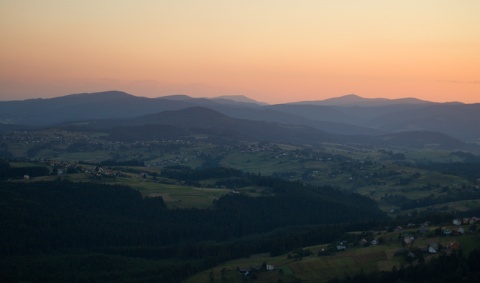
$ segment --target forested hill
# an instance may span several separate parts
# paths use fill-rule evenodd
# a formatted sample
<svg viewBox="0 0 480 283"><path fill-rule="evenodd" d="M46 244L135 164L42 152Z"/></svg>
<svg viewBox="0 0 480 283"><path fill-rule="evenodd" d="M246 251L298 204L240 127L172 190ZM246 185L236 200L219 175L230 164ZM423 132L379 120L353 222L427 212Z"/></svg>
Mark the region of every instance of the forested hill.
<svg viewBox="0 0 480 283"><path fill-rule="evenodd" d="M187 209L167 210L161 198L143 199L138 192L127 187L87 183L75 183L62 181L18 183L12 182L3 182L0 186L0 222L2 228L0 232L0 253L5 254L29 253L35 251L48 251L66 248L96 248L108 246L124 247L145 246L159 247L189 242L195 242L211 240L224 241L295 225L328 224L364 221L384 217L373 201L355 194L347 194L327 188L311 188L298 184L271 178L256 177L252 175L248 180L272 189L273 195L254 198L239 194L230 194L218 199L212 209Z"/></svg>

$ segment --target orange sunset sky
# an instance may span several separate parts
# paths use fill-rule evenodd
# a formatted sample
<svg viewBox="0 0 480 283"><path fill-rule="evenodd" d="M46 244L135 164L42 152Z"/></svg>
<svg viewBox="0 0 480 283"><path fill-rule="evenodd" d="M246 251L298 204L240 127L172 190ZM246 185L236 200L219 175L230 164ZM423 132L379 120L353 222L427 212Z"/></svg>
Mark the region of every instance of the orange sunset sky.
<svg viewBox="0 0 480 283"><path fill-rule="evenodd" d="M136 0L0 0L0 100L15 100L41 97L45 98L77 93L111 90L120 90L139 96L156 97L175 94L185 94L195 97L209 97L221 95L245 95L260 101L278 103L305 100L318 100L354 93L361 96L390 98L413 97L434 101L460 101L468 103L480 102L480 1L476 0L310 0L295 1L289 0Z"/></svg>

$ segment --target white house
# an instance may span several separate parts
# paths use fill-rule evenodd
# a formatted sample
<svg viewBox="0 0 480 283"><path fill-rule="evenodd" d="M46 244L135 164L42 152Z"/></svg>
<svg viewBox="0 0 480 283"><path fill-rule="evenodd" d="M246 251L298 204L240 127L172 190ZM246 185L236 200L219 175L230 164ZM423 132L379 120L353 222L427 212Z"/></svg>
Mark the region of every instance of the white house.
<svg viewBox="0 0 480 283"><path fill-rule="evenodd" d="M462 224L462 221L459 219L453 219L453 221L452 221L454 225L457 225L458 226Z"/></svg>

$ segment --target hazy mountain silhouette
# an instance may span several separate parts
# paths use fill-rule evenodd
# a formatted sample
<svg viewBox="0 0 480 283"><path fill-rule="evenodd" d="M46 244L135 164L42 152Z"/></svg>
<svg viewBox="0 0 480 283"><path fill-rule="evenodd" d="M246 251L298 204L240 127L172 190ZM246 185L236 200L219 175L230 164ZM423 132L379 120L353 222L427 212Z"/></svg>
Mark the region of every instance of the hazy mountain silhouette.
<svg viewBox="0 0 480 283"><path fill-rule="evenodd" d="M261 105L268 105L268 103L260 102L252 99L243 95L226 95L222 96L218 96L211 99L220 102L222 102L231 104L232 102L237 103L243 103Z"/></svg>
<svg viewBox="0 0 480 283"><path fill-rule="evenodd" d="M195 98L185 95L177 95L155 98L138 97L119 91L110 91L106 92L77 94L47 99L34 99L19 101L8 101L0 102L0 124L12 125L46 126L69 121L90 121L88 126L106 128L122 124L121 120L126 120L154 113L163 119L168 119L159 114L160 112L180 110L197 106L210 109L229 117L244 120L264 122L264 125L282 124L291 128L302 127L327 133L356 136L376 136L404 131L415 132L427 131L444 133L458 139L469 141L480 139L480 128L477 124L480 119L480 104L442 103L435 103L412 99L369 99L351 95L321 101L268 105L264 105L243 96L224 96L211 99L203 98ZM209 123L203 116L214 118L203 110L196 120L189 120L190 125L195 125L201 129L202 123ZM179 126L187 118L179 116L170 121L170 125ZM220 118L215 116L215 123L219 124ZM191 109L188 115L195 115ZM223 117L225 124L229 120ZM234 127L241 127L237 122ZM3 126L0 130L10 128Z"/></svg>
<svg viewBox="0 0 480 283"><path fill-rule="evenodd" d="M418 104L433 103L431 102L425 101L414 98L389 99L381 98L364 98L354 94L350 94L344 96L322 100L316 101L311 101L295 102L295 104L325 105L330 106L336 105L337 106L382 106L396 104Z"/></svg>
<svg viewBox="0 0 480 283"><path fill-rule="evenodd" d="M35 99L20 101L14 101L0 102L0 121L5 121L18 124L46 125L68 121L72 121L90 119L101 119L133 117L149 113L167 110L178 109L194 106L187 101L175 101L164 99L154 99L134 96L123 92L115 91L108 91L108 92L76 94L47 99Z"/></svg>
<svg viewBox="0 0 480 283"><path fill-rule="evenodd" d="M336 122L353 125L385 133L404 131L434 131L443 133L463 140L472 141L480 138L480 128L477 124L480 119L480 104L444 103L435 103L422 101L414 99L397 99L393 100L383 99L366 99L351 95L335 99L331 99L324 105L320 102L316 104L310 104L296 103L270 106L276 109L288 113L302 116L311 120ZM359 105L350 105L356 101ZM382 106L375 105L381 103L386 104Z"/></svg>
<svg viewBox="0 0 480 283"><path fill-rule="evenodd" d="M389 131L417 131L424 130L441 132L461 139L468 140L478 139L480 136L480 127L478 124L480 120L480 104L441 104L439 105L430 105L417 109L404 110L393 113L385 114L374 119L371 122L372 127Z"/></svg>

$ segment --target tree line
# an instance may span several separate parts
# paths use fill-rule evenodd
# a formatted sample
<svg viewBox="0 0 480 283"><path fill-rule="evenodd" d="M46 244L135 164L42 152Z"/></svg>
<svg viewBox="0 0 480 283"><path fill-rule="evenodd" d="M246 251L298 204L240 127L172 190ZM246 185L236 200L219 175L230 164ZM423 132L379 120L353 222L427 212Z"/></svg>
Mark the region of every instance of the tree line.
<svg viewBox="0 0 480 283"><path fill-rule="evenodd" d="M0 180L17 179L22 179L26 174L30 177L34 177L48 175L50 172L48 168L44 166L30 166L16 167L12 167L9 162L0 160Z"/></svg>
<svg viewBox="0 0 480 283"><path fill-rule="evenodd" d="M183 243L195 243L201 241L228 241L261 233L267 233L280 228L294 226L328 224L352 223L374 219L384 219L384 215L370 199L354 194L347 194L332 190L309 190L301 187L284 191L268 197L251 197L240 194L227 194L215 201L211 209L167 209L162 198L143 198L138 191L125 186L90 183L78 183L57 180L48 182L30 182L26 183L4 182L0 183L1 213L0 217L3 228L0 234L0 251L5 254L28 252L36 250L45 251L62 248L85 248L111 246L152 246L161 247Z"/></svg>

